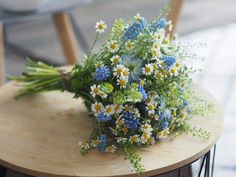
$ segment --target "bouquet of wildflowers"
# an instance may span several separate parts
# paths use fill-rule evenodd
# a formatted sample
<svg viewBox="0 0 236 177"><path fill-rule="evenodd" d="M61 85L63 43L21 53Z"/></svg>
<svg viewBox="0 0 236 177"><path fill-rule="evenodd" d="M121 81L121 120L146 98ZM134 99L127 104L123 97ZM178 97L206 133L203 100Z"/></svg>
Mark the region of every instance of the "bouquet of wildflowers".
<svg viewBox="0 0 236 177"><path fill-rule="evenodd" d="M22 83L23 87L18 93L17 97L24 96L46 91L59 90L73 92L75 98L82 98L86 107L94 120L94 129L90 136L86 141L79 143L81 147L81 153L85 154L95 148L102 152L114 153L118 150L122 150L126 159L128 159L136 172L142 172L144 168L141 163L141 159L135 151L135 147L146 147L166 138L182 132L191 133L207 139L210 133L189 125L188 121L194 113L199 113L198 109L204 111L205 105L201 106L201 99L197 99L193 89L191 75L195 70L185 64L185 60L189 57L184 46L180 43L176 37L171 38L165 31L166 28L171 28L171 23L165 19L165 13L160 13L162 14L150 22L138 14L130 20L119 19L115 21L107 42L97 53L92 53L92 50L101 33L105 32L107 26L104 21L98 21L95 26L97 33L96 38L87 56L85 56L82 64L75 64L72 70L68 71L62 68L56 68L40 62L36 62L28 60L26 67L26 71L20 78L14 78Z"/></svg>

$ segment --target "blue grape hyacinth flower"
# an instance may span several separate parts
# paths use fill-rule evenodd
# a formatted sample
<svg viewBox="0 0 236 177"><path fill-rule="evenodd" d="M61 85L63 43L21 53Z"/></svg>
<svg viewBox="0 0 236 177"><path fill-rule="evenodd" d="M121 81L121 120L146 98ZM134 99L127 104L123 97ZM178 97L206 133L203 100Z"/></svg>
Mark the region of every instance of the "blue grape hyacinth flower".
<svg viewBox="0 0 236 177"><path fill-rule="evenodd" d="M142 101L145 101L146 100L148 96L145 89L143 89L145 88L139 85L139 91L142 95Z"/></svg>
<svg viewBox="0 0 236 177"><path fill-rule="evenodd" d="M132 24L125 30L124 34L121 39L121 42L129 40L133 40L137 38L137 36L144 30L146 23L146 22L145 18L141 18L141 20L139 21L137 21Z"/></svg>
<svg viewBox="0 0 236 177"><path fill-rule="evenodd" d="M105 152L105 151L107 144L107 138L105 134L103 134L99 136L99 140L100 142L98 146L98 148L101 152Z"/></svg>
<svg viewBox="0 0 236 177"><path fill-rule="evenodd" d="M102 67L97 67L95 73L95 77L96 81L102 81L107 80L110 76L110 69L106 66L100 66Z"/></svg>
<svg viewBox="0 0 236 177"><path fill-rule="evenodd" d="M98 113L97 120L100 122L106 122L111 120L112 118L112 117L107 115L103 112L102 111L99 115Z"/></svg>
<svg viewBox="0 0 236 177"><path fill-rule="evenodd" d="M134 116L133 114L129 112L125 112L124 114L123 112L123 116L125 120L124 122L126 126L132 130L136 130L138 127L139 124L140 126L140 122L138 118L134 117Z"/></svg>
<svg viewBox="0 0 236 177"><path fill-rule="evenodd" d="M174 66L172 65L176 62L176 58L174 56L170 56L164 55L163 54L162 59L167 66L169 67Z"/></svg>
<svg viewBox="0 0 236 177"><path fill-rule="evenodd" d="M167 24L167 22L165 18L160 18L162 19L153 22L149 25L148 29L154 33L161 29L165 28Z"/></svg>

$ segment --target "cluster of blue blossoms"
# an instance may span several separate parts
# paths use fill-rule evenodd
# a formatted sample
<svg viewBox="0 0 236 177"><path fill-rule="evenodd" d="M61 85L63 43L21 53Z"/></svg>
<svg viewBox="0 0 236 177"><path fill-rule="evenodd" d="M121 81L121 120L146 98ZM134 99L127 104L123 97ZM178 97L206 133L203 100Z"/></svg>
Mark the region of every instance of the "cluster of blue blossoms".
<svg viewBox="0 0 236 177"><path fill-rule="evenodd" d="M97 118L99 122L104 122L109 121L113 118L112 117L107 115L103 112L101 112L97 117Z"/></svg>
<svg viewBox="0 0 236 177"><path fill-rule="evenodd" d="M145 88L139 85L139 91L142 95L142 101L145 101L148 97L148 96L145 89L143 89Z"/></svg>
<svg viewBox="0 0 236 177"><path fill-rule="evenodd" d="M136 130L140 124L139 119L135 117L132 113L128 112L124 112L123 115L124 120L125 118L124 124L129 128L132 130Z"/></svg>
<svg viewBox="0 0 236 177"><path fill-rule="evenodd" d="M105 152L106 146L107 148L107 139L106 134L103 134L99 136L99 140L100 142L98 146L98 148L101 152Z"/></svg>
<svg viewBox="0 0 236 177"><path fill-rule="evenodd" d="M165 28L167 24L167 22L165 18L163 18L157 21L153 21L149 26L149 30L153 32L156 32L157 30Z"/></svg>
<svg viewBox="0 0 236 177"><path fill-rule="evenodd" d="M95 73L95 77L96 81L103 81L107 80L110 76L110 69L106 66L100 66L102 67L97 67Z"/></svg>
<svg viewBox="0 0 236 177"><path fill-rule="evenodd" d="M141 20L137 22L135 22L127 28L125 32L124 33L123 38L122 36L121 41L124 41L136 39L137 36L144 30L146 22L145 18L141 18Z"/></svg>
<svg viewBox="0 0 236 177"><path fill-rule="evenodd" d="M176 62L176 58L174 56L170 56L164 55L163 54L162 59L168 67L174 66L172 65Z"/></svg>

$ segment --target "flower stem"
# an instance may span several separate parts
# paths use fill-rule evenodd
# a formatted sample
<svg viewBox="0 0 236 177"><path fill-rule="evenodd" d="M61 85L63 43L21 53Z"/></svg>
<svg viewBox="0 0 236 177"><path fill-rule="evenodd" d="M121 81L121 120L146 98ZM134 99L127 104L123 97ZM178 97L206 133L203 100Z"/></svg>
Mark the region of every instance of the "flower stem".
<svg viewBox="0 0 236 177"><path fill-rule="evenodd" d="M97 33L94 41L88 53L88 56L90 56L93 48L94 48L95 44L96 43L98 39L99 33Z"/></svg>

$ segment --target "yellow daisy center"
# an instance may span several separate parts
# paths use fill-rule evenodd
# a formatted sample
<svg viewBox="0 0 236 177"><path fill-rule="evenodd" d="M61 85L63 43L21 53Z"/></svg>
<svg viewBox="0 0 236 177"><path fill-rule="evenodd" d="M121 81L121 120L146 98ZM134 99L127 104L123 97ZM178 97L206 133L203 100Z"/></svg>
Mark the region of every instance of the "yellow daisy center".
<svg viewBox="0 0 236 177"><path fill-rule="evenodd" d="M129 128L126 127L122 128L122 131L125 133L129 132L128 131L128 129Z"/></svg>
<svg viewBox="0 0 236 177"><path fill-rule="evenodd" d="M98 94L100 90L98 88L94 88L93 91L93 93Z"/></svg>
<svg viewBox="0 0 236 177"><path fill-rule="evenodd" d="M147 73L151 72L151 68L147 66L145 69L145 70Z"/></svg>
<svg viewBox="0 0 236 177"><path fill-rule="evenodd" d="M154 110L155 106L154 108L154 105L150 105L149 108L149 110Z"/></svg>
<svg viewBox="0 0 236 177"><path fill-rule="evenodd" d="M114 64L120 63L118 62L120 61L119 58L114 58L113 61Z"/></svg>
<svg viewBox="0 0 236 177"><path fill-rule="evenodd" d="M103 24L99 24L98 27L98 29L104 29L104 25Z"/></svg>
<svg viewBox="0 0 236 177"><path fill-rule="evenodd" d="M112 108L111 107L107 107L105 111L107 112L105 113L111 113L112 112Z"/></svg>
<svg viewBox="0 0 236 177"><path fill-rule="evenodd" d="M145 140L149 139L149 135L146 133L143 134L143 139Z"/></svg>
<svg viewBox="0 0 236 177"><path fill-rule="evenodd" d="M180 67L180 64L178 63L176 63L176 67Z"/></svg>
<svg viewBox="0 0 236 177"><path fill-rule="evenodd" d="M121 79L119 82L120 85L122 86L126 85L127 81L126 83L126 80Z"/></svg>
<svg viewBox="0 0 236 177"><path fill-rule="evenodd" d="M110 46L111 49L116 49L116 44L114 43L113 42Z"/></svg>
<svg viewBox="0 0 236 177"><path fill-rule="evenodd" d="M135 135L134 137L131 137L130 141L133 143L137 142L137 138L138 139Z"/></svg>
<svg viewBox="0 0 236 177"><path fill-rule="evenodd" d="M121 126L123 125L123 120L121 119L120 118L117 122L118 125Z"/></svg>
<svg viewBox="0 0 236 177"><path fill-rule="evenodd" d="M120 110L120 106L118 105L116 105L114 109L116 111Z"/></svg>
<svg viewBox="0 0 236 177"><path fill-rule="evenodd" d="M121 74L123 69L121 68L117 68L117 73L120 74Z"/></svg>
<svg viewBox="0 0 236 177"><path fill-rule="evenodd" d="M172 74L174 74L178 71L174 68L172 68L171 71Z"/></svg>
<svg viewBox="0 0 236 177"><path fill-rule="evenodd" d="M102 110L101 109L101 105L97 104L95 106L95 110L98 111Z"/></svg>
<svg viewBox="0 0 236 177"><path fill-rule="evenodd" d="M124 76L128 76L128 72L129 71L125 70L122 72Z"/></svg>
<svg viewBox="0 0 236 177"><path fill-rule="evenodd" d="M127 45L128 48L132 48L132 43L129 42Z"/></svg>

